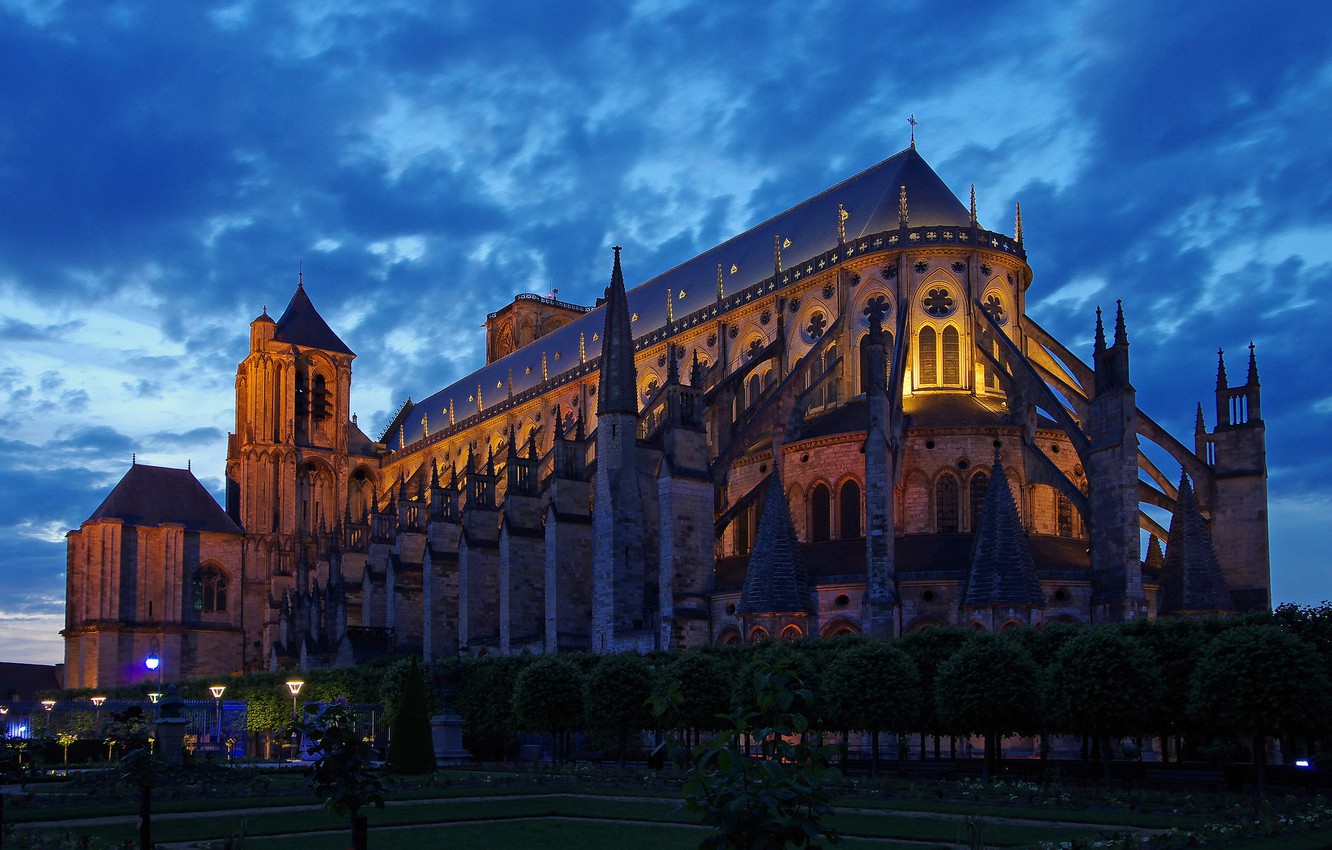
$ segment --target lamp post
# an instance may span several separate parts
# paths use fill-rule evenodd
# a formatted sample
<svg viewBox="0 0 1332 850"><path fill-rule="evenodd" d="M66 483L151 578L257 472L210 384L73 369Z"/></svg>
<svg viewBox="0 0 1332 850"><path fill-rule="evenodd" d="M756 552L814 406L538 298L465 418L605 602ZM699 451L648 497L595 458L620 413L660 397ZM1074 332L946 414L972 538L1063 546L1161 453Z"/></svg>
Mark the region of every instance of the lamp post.
<svg viewBox="0 0 1332 850"><path fill-rule="evenodd" d="M155 694L148 694L151 701L155 706L162 693L162 673L161 644L158 636L151 636L149 643L149 653L144 662L147 669L156 673L157 685Z"/></svg>
<svg viewBox="0 0 1332 850"><path fill-rule="evenodd" d="M298 718L297 709L297 696L304 684L303 680L289 680L286 683L292 698L292 716L293 724L297 722ZM293 739L291 757L294 759L297 755L297 749L299 745L299 733L293 732Z"/></svg>
<svg viewBox="0 0 1332 850"><path fill-rule="evenodd" d="M100 709L106 700L106 696L94 696L89 699L93 704L95 708L95 720L96 734L99 738L102 734L102 726L100 716ZM109 751L108 747L108 761L110 761Z"/></svg>
<svg viewBox="0 0 1332 850"><path fill-rule="evenodd" d="M220 700L227 686L216 685L208 687L214 698L217 712L217 722L215 743L220 743L221 739L221 717Z"/></svg>
<svg viewBox="0 0 1332 850"><path fill-rule="evenodd" d="M51 712L57 701L50 699L40 701L46 713L45 728L45 733L44 737L50 737L50 732Z"/></svg>

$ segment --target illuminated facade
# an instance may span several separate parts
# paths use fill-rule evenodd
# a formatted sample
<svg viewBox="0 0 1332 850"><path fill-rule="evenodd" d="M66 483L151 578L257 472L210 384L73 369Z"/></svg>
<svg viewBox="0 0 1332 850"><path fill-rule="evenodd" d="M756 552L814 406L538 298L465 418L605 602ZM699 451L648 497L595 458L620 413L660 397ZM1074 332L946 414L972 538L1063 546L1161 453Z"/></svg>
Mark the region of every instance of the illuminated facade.
<svg viewBox="0 0 1332 850"><path fill-rule="evenodd" d="M353 353L316 312L302 286L277 322L263 314L251 324L250 352L237 371L237 423L227 454L229 530L218 531L221 555L184 555L176 572L149 575L126 603L88 619L74 603L66 636L70 682L118 675L107 649L178 631L182 647L198 622L202 597L165 588L193 588L208 568L226 584L230 648L218 670L341 664L393 650L451 659L455 654L666 648L802 635L893 634L946 622L986 628L1266 609L1269 599L1265 449L1256 361L1236 387L1219 374L1215 427L1199 424L1189 449L1135 407L1123 310L1104 326L1098 310L1087 364L1026 316L1030 283L1019 213L1012 236L985 229L934 173L913 147L667 272L626 290L618 248L605 298L592 308L527 294L487 318L487 363L475 373L400 410L376 441L347 417ZM123 518L102 509L70 537L70 600L89 594L93 576L124 570L125 555L87 542ZM1161 470L1139 447L1151 442L1184 470ZM160 596L161 623L144 620L143 602Z"/></svg>

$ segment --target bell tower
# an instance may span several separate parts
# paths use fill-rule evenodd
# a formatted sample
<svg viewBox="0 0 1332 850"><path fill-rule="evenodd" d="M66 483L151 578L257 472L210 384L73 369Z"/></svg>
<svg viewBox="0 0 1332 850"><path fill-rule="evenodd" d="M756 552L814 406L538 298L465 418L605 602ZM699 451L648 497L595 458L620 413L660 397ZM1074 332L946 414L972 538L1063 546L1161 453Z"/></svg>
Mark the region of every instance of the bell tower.
<svg viewBox="0 0 1332 850"><path fill-rule="evenodd" d="M300 579L329 583L326 555L336 526L347 506L349 412L352 352L322 319L298 278L298 286L282 315L275 322L265 310L251 322L249 353L236 369L236 431L229 436L227 471L227 512L244 529L246 574L244 593L246 610L266 611L264 637L259 646L246 645L246 665L266 659L276 634L276 610L269 611L269 599L280 599L286 591L307 592ZM297 570L303 562L314 569Z"/></svg>

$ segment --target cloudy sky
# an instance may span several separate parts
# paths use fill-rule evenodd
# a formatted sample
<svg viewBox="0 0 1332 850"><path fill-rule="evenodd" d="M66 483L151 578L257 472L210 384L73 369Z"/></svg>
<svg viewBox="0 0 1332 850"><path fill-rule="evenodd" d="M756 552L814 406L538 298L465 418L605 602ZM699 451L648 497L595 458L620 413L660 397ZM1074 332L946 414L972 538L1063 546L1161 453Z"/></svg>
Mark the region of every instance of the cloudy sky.
<svg viewBox="0 0 1332 850"><path fill-rule="evenodd" d="M1328 310L1332 297L1332 33L1322 3L1283 3L1279 16L1250 3L1070 2L951 3L723 2L551 3L433 3L396 0L208 3L0 0L0 513L0 659L51 662L62 658L64 533L89 515L131 462L185 466L220 494L235 367L246 352L248 322L264 307L279 313L293 292L299 262L315 305L356 352L353 410L374 437L406 396L424 397L483 362L483 317L519 292L559 289L562 298L589 304L606 284L610 244L622 244L630 284L656 274L907 146L907 115L918 117L919 150L960 198L976 183L982 226L1011 232L1013 203L1021 200L1033 282L1029 312L1079 353L1089 355L1094 306L1124 299L1140 405L1187 442L1197 400L1210 412L1218 347L1239 376L1250 339L1258 344L1269 445L1274 600L1310 604L1332 597L1323 532L1332 513Z"/></svg>

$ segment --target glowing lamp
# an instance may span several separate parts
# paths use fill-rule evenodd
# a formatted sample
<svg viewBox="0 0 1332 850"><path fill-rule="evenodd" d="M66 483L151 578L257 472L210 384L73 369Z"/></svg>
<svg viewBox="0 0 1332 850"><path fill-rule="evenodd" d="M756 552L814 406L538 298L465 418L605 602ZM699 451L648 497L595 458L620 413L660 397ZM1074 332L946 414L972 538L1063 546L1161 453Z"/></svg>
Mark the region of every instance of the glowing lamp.
<svg viewBox="0 0 1332 850"><path fill-rule="evenodd" d="M90 698L90 700L94 705L94 706L99 708L103 705L107 698L104 696L95 696Z"/></svg>
<svg viewBox="0 0 1332 850"><path fill-rule="evenodd" d="M216 685L208 687L215 700L220 700L227 686Z"/></svg>
<svg viewBox="0 0 1332 850"><path fill-rule="evenodd" d="M163 694L156 692L147 694L149 699L152 704L157 704Z"/></svg>
<svg viewBox="0 0 1332 850"><path fill-rule="evenodd" d="M162 661L156 652L149 654L145 660L145 667L151 671L154 671L158 669Z"/></svg>
<svg viewBox="0 0 1332 850"><path fill-rule="evenodd" d="M290 692L293 697L297 696L303 686L304 682L300 680L293 680L286 682L286 684Z"/></svg>
<svg viewBox="0 0 1332 850"><path fill-rule="evenodd" d="M41 700L41 704L46 711L50 712L53 708L57 701L49 699Z"/></svg>

